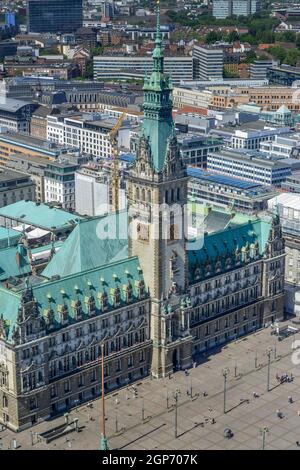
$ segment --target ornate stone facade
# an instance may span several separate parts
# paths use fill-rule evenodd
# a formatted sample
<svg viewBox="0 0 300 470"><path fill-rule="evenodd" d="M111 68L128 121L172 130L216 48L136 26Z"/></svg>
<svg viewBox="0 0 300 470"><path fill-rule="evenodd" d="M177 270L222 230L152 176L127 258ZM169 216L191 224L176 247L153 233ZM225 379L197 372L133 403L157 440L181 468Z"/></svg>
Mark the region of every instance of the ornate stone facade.
<svg viewBox="0 0 300 470"><path fill-rule="evenodd" d="M135 162L130 171L128 185L128 211L129 239L120 244L120 239L96 242L98 221L91 219L80 223L42 273L46 277L38 283L17 288L0 288L0 421L14 430L20 430L98 395L100 391L100 368L101 344L104 343L106 390L112 390L149 374L159 378L174 370L190 366L195 353L201 353L283 317L284 281L284 245L279 218L276 213L270 221L257 219L210 234L204 233L192 249L186 238L187 175L178 146L172 118L171 83L164 74L158 7L156 43L153 74L145 80L144 118Z"/></svg>

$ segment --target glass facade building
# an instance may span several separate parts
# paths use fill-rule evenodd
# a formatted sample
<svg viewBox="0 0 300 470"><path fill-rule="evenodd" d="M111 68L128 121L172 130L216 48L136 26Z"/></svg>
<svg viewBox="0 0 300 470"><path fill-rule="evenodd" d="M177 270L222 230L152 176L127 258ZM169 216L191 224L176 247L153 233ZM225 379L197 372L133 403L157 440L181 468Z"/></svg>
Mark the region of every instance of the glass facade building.
<svg viewBox="0 0 300 470"><path fill-rule="evenodd" d="M83 26L83 0L28 0L27 5L27 10L28 32L45 33L68 33L73 32Z"/></svg>

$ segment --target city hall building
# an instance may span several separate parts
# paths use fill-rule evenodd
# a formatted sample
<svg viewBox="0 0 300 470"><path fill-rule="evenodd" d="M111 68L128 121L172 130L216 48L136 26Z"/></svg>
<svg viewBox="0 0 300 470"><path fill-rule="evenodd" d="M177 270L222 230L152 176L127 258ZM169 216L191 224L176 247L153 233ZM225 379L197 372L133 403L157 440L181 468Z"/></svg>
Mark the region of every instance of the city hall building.
<svg viewBox="0 0 300 470"><path fill-rule="evenodd" d="M172 115L172 85L164 70L164 61L161 44L159 6L157 12L157 25L152 74L144 80L144 118L137 150L137 158L129 170L128 183L128 210L99 218L80 220L70 235L39 276L31 274L14 283L7 283L0 288L0 421L12 429L18 431L100 394L100 375L101 345L104 344L105 389L109 391L151 374L155 378L163 377L177 369L190 367L195 356L283 317L284 277L284 247L279 218L276 212L269 220L255 219L237 227L230 225L224 230L187 241L184 232L188 177L176 137ZM27 255L26 244L21 241L18 246L18 261L21 265ZM105 226L118 228L113 238L104 238ZM168 206L168 220L155 208Z"/></svg>

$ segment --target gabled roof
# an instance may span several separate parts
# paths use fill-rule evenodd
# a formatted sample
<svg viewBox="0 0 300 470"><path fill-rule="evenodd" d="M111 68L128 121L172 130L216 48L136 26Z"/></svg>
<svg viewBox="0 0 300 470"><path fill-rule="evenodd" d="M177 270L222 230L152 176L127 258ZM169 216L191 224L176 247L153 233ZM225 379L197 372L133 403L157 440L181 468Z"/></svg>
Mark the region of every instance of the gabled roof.
<svg viewBox="0 0 300 470"><path fill-rule="evenodd" d="M3 246L12 246L16 245L18 240L20 239L21 235L18 231L14 230L13 229L0 226L0 245Z"/></svg>
<svg viewBox="0 0 300 470"><path fill-rule="evenodd" d="M61 209L53 208L45 204L37 203L30 201L22 200L1 208L0 211L0 216L18 221L22 223L31 225L48 230L71 227L82 217L71 214Z"/></svg>
<svg viewBox="0 0 300 470"><path fill-rule="evenodd" d="M54 327L61 327L61 317L60 312L64 304L67 308L68 312L68 323L76 322L75 313L75 303L79 301L82 308L82 313L83 319L88 318L88 302L92 297L95 301L96 315L101 313L101 294L107 295L107 310L116 308L115 303L115 297L116 289L119 289L120 295L120 302L118 308L126 304L129 305L140 300L139 293L139 285L143 280L143 274L139 265L138 257L134 257L82 272L59 279L50 281L46 281L36 286L32 286L32 294L37 303L40 313L46 320L48 311L51 307L54 313ZM3 317L7 325L8 333L8 340L11 340L12 328L16 324L18 313L23 291L15 292L11 290L0 288L0 302L1 308L0 313ZM131 289L132 295L130 300L127 299L128 285ZM148 296L146 289L145 296Z"/></svg>
<svg viewBox="0 0 300 470"><path fill-rule="evenodd" d="M84 220L80 221L59 250L42 273L45 277L50 278L57 275L66 276L102 266L108 263L127 258L128 254L127 211L120 211L117 217L113 214L92 219Z"/></svg>
<svg viewBox="0 0 300 470"><path fill-rule="evenodd" d="M26 256L19 254L17 246L13 246L0 250L0 280L2 281L6 280L11 277L18 277L30 273L31 270L29 262ZM17 260L18 257L19 263Z"/></svg>
<svg viewBox="0 0 300 470"><path fill-rule="evenodd" d="M224 264L225 258L230 257L233 259L237 249L240 250L248 244L248 246L258 243L258 248L259 256L263 255L265 251L265 247L270 233L271 223L260 219L253 220L234 228L229 226L224 230L210 234L204 233L203 240L199 240L199 249L188 251L190 283L194 281L194 272L197 267L203 267L207 261L211 267L211 275L217 275L214 271L214 264L219 257L222 264L222 272L225 268Z"/></svg>

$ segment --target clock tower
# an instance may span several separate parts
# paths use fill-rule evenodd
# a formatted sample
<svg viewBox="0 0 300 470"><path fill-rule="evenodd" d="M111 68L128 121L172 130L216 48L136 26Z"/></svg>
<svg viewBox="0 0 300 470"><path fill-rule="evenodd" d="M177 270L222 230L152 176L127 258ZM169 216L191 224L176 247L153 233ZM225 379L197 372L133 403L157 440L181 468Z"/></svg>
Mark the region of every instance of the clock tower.
<svg viewBox="0 0 300 470"><path fill-rule="evenodd" d="M188 318L189 302L187 290L186 221L187 183L186 169L180 153L172 116L172 86L170 78L164 74L164 59L162 51L162 38L160 28L160 7L157 3L157 28L153 58L153 70L150 77L145 77L144 86L144 118L141 128L135 163L130 170L128 184L129 236L129 256L138 256L145 281L151 296L151 334L153 342L152 374L157 377L162 376L179 367L187 367L191 362L191 337L189 333L189 322Z"/></svg>

